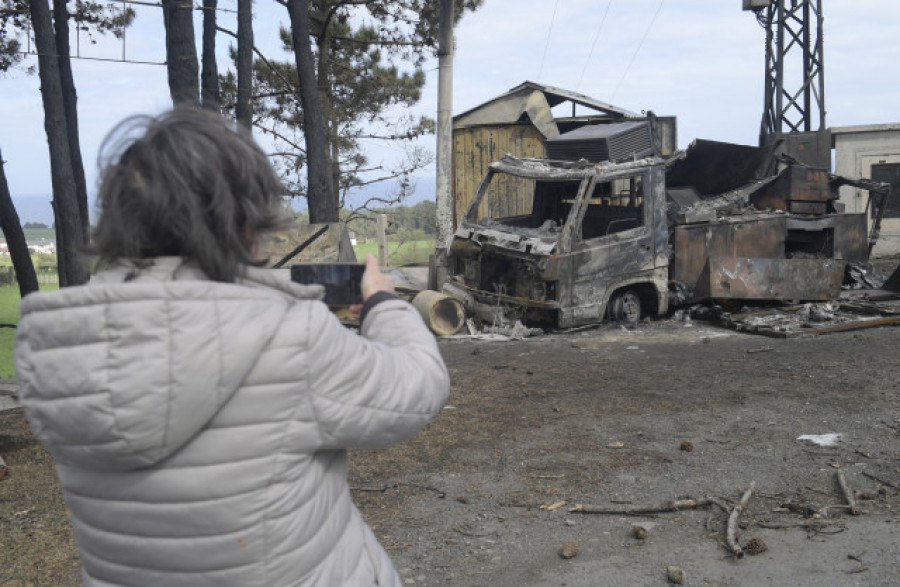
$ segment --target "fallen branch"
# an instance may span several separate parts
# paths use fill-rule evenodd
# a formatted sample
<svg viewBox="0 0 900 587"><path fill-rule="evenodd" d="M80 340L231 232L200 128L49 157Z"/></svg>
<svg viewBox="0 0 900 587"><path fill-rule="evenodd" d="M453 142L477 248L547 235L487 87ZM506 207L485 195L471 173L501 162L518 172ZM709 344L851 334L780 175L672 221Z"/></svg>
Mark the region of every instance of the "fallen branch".
<svg viewBox="0 0 900 587"><path fill-rule="evenodd" d="M849 507L849 511L851 515L858 515L862 512L857 508L855 499L852 491L849 487L841 469L837 469L836 474L837 480L842 493L846 502Z"/></svg>
<svg viewBox="0 0 900 587"><path fill-rule="evenodd" d="M699 500L689 499L671 500L658 505L642 506L608 507L604 506L588 505L578 504L568 510L571 513L598 514L623 515L647 515L660 513L673 512L688 509L695 509L712 505L721 505L719 501L714 499L709 498Z"/></svg>
<svg viewBox="0 0 900 587"><path fill-rule="evenodd" d="M391 489L397 489L403 485L417 488L437 493L439 498L443 498L446 496L446 492L438 488L409 482L398 482L391 485L375 486L351 486L351 490L362 492L385 492Z"/></svg>
<svg viewBox="0 0 900 587"><path fill-rule="evenodd" d="M390 488L387 486L383 486L379 487L373 486L361 486L359 487L351 487L351 490L355 491L364 492L385 492Z"/></svg>
<svg viewBox="0 0 900 587"><path fill-rule="evenodd" d="M738 519L742 510L747 504L755 488L755 482L751 482L750 486L744 493L739 503L733 508L728 520L726 532L726 539L729 550L738 558L744 557L744 550L737 541L735 537L735 531Z"/></svg>

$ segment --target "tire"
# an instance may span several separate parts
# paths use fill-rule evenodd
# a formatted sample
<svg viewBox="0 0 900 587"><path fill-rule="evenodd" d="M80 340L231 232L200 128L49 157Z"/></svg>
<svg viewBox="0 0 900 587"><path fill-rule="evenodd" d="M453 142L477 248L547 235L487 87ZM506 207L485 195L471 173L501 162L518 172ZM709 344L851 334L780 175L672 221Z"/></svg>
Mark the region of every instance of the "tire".
<svg viewBox="0 0 900 587"><path fill-rule="evenodd" d="M635 326L639 323L643 316L643 310L640 297L635 290L623 290L615 294L610 302L608 314L609 318L617 322L630 326Z"/></svg>

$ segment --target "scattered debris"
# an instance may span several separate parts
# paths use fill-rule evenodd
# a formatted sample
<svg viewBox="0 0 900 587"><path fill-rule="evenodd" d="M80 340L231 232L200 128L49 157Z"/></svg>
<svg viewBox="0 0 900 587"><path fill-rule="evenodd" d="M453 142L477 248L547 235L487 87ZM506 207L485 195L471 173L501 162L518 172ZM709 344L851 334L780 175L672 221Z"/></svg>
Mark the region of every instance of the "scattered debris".
<svg viewBox="0 0 900 587"><path fill-rule="evenodd" d="M548 505L546 504L540 506L540 510L545 511L554 511L562 507L568 503L564 500L561 500Z"/></svg>
<svg viewBox="0 0 900 587"><path fill-rule="evenodd" d="M639 525L632 525L630 532L632 537L639 540L643 540L647 538L648 534L648 531L646 527Z"/></svg>
<svg viewBox="0 0 900 587"><path fill-rule="evenodd" d="M897 294L891 294L894 300L881 300L877 302L873 298L861 300L858 296L881 290L865 290L851 294L842 295L840 302L812 303L800 305L768 305L751 309L744 308L738 313L728 313L717 307L710 310L694 309L695 318L712 320L721 326L745 333L762 335L774 338L792 338L800 336L823 334L900 324L900 309L896 302Z"/></svg>
<svg viewBox="0 0 900 587"><path fill-rule="evenodd" d="M874 269L871 263L861 262L849 262L845 269L844 287L848 289L881 289L888 277L878 273Z"/></svg>
<svg viewBox="0 0 900 587"><path fill-rule="evenodd" d="M575 557L579 552L579 543L573 540L564 543L559 552L559 556L564 559L570 559Z"/></svg>
<svg viewBox="0 0 900 587"><path fill-rule="evenodd" d="M617 449L624 448L624 445L625 446L623 442L615 442L607 444L607 448Z"/></svg>
<svg viewBox="0 0 900 587"><path fill-rule="evenodd" d="M539 328L534 328L526 327L521 321L516 320L513 325L503 325L487 326L482 330L484 333L507 336L512 340L520 340L527 337L536 336L543 334L543 330Z"/></svg>
<svg viewBox="0 0 900 587"><path fill-rule="evenodd" d="M744 550L748 555L757 555L767 551L768 547L766 543L762 538L758 537L753 537L748 540Z"/></svg>
<svg viewBox="0 0 900 587"><path fill-rule="evenodd" d="M806 440L818 446L827 447L835 447L842 439L842 433L826 433L828 434L816 435L802 435L797 438L797 440Z"/></svg>
<svg viewBox="0 0 900 587"><path fill-rule="evenodd" d="M741 512L748 502L755 488L755 482L751 482L750 486L744 493L739 503L733 508L728 521L726 532L726 540L729 550L738 558L742 558L744 554L744 550L737 541L735 535L737 522Z"/></svg>
<svg viewBox="0 0 900 587"><path fill-rule="evenodd" d="M680 568L671 564L666 567L667 578L670 583L677 584L684 584L685 580L685 572Z"/></svg>
<svg viewBox="0 0 900 587"><path fill-rule="evenodd" d="M8 468L4 460L0 456L0 481L4 480L8 475Z"/></svg>
<svg viewBox="0 0 900 587"><path fill-rule="evenodd" d="M693 451L694 447L693 443L689 440L685 439L681 441L680 448L681 451L689 452Z"/></svg>
<svg viewBox="0 0 900 587"><path fill-rule="evenodd" d="M769 352L774 350L774 348L772 347L761 347L763 348L753 349L749 349L745 351L748 354L752 354L764 352Z"/></svg>
<svg viewBox="0 0 900 587"><path fill-rule="evenodd" d="M840 488L851 515L858 515L862 512L857 507L853 492L849 487L841 469L836 470L836 477Z"/></svg>

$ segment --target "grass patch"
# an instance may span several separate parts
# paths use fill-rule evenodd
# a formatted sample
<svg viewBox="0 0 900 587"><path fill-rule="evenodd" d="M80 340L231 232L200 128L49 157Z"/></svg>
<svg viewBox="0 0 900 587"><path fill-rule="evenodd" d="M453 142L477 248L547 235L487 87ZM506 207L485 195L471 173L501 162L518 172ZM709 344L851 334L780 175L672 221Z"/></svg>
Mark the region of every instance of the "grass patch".
<svg viewBox="0 0 900 587"><path fill-rule="evenodd" d="M0 324L17 324L20 318L19 304L21 299L18 286L2 286L0 290ZM15 379L15 372L13 358L13 348L16 328L0 327L0 379ZM40 289L57 289L57 285L46 285L42 284Z"/></svg>
<svg viewBox="0 0 900 587"><path fill-rule="evenodd" d="M426 265L435 248L435 239L427 239L423 240L388 241L388 260L390 266L419 265ZM378 247L377 240L372 239L366 242L357 244L354 248L357 257L361 262L368 253L378 258Z"/></svg>
<svg viewBox="0 0 900 587"><path fill-rule="evenodd" d="M15 328L5 326L0 329L0 379L15 379L15 374L13 363L13 344L16 332ZM19 310L20 294L17 286L5 286L0 288L0 323L5 325L18 323L20 316Z"/></svg>

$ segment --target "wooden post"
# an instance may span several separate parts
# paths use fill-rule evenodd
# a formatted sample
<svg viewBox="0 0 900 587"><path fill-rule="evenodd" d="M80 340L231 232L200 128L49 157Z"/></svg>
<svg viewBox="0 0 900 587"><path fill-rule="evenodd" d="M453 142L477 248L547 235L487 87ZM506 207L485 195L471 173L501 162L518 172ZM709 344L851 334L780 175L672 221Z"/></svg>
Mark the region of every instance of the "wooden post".
<svg viewBox="0 0 900 587"><path fill-rule="evenodd" d="M389 266L387 235L387 216L384 214L378 214L377 219L378 258L379 266L384 267Z"/></svg>

